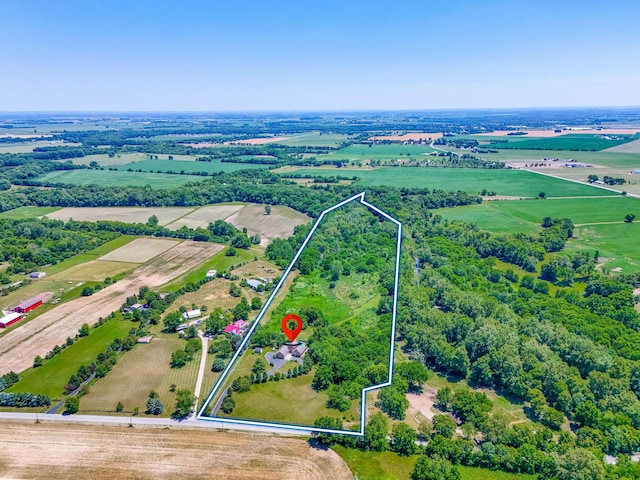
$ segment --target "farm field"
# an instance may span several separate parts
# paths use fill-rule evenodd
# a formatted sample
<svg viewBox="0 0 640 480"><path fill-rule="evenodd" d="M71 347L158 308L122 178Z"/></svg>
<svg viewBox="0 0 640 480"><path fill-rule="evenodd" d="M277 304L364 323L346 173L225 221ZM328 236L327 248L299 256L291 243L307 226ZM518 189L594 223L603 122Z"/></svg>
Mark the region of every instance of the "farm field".
<svg viewBox="0 0 640 480"><path fill-rule="evenodd" d="M196 182L200 181L198 177L191 175L178 175L159 173L136 172L81 169L79 170L67 170L50 172L42 176L36 178L36 180L45 183L57 183L77 185L88 185L93 184L105 187L124 186L144 186L148 185L154 188L167 188L179 186L189 182Z"/></svg>
<svg viewBox="0 0 640 480"><path fill-rule="evenodd" d="M68 159L75 165L88 165L93 162L96 162L99 166L104 167L128 164L144 160L148 158L147 154L134 152L120 152L111 157L106 153L102 154L86 155L87 156Z"/></svg>
<svg viewBox="0 0 640 480"><path fill-rule="evenodd" d="M612 152L631 153L640 154L640 138L639 140L634 140L608 149L605 151Z"/></svg>
<svg viewBox="0 0 640 480"><path fill-rule="evenodd" d="M523 197L535 197L543 190L548 197L584 196L611 196L612 192L587 185L579 184L520 170L457 169L441 168L398 167L381 167L370 170L337 168L306 168L295 170L296 174L307 175L360 177L356 184L364 187L384 185L411 188L428 188L449 191L465 191L471 193L479 193L484 189L495 192L499 195Z"/></svg>
<svg viewBox="0 0 640 480"><path fill-rule="evenodd" d="M65 221L72 219L79 221L91 221L93 222L101 220L110 221L118 221L126 223L146 223L153 214L158 218L159 225L165 225L193 211L193 207L68 207L61 209L57 209L52 212L45 215L49 218Z"/></svg>
<svg viewBox="0 0 640 480"><path fill-rule="evenodd" d="M280 437L276 439L257 434L219 432L213 429L159 428L136 425L134 429L124 426L98 426L44 421L40 424L2 421L3 440L18 449L22 454L9 456L0 463L3 477L15 478L75 480L80 477L98 480L115 480L137 478L182 478L197 479L211 478L212 472L221 478L237 479L246 478L264 479L271 478L302 478L312 480L351 480L353 476L347 465L333 450L312 448L306 440Z"/></svg>
<svg viewBox="0 0 640 480"><path fill-rule="evenodd" d="M104 255L99 260L115 262L127 262L144 263L172 248L181 243L179 240L173 240L149 238L137 238L129 243Z"/></svg>
<svg viewBox="0 0 640 480"><path fill-rule="evenodd" d="M23 206L25 207L20 207L0 213L0 218L19 219L25 219L46 216L60 209L59 207L45 207L27 206Z"/></svg>
<svg viewBox="0 0 640 480"><path fill-rule="evenodd" d="M370 137L370 140L385 141L418 141L422 140L426 141L435 140L443 136L442 132L422 132L418 133L414 132L411 133L397 132L395 134L385 135L378 135Z"/></svg>
<svg viewBox="0 0 640 480"><path fill-rule="evenodd" d="M88 262L70 267L62 272L56 274L51 277L52 280L82 281L95 282L101 282L108 277L112 278L121 275L130 273L143 262L130 263L119 261L92 260Z"/></svg>
<svg viewBox="0 0 640 480"><path fill-rule="evenodd" d="M322 133L316 132L318 133L307 133L287 136L288 138L274 142L282 145L293 146L309 146L332 147L339 147L344 142L350 140L352 136L340 134Z"/></svg>
<svg viewBox="0 0 640 480"><path fill-rule="evenodd" d="M420 158L429 153L435 150L427 145L378 144L373 144L369 145L359 144L355 144L328 154L316 156L320 160L332 160L345 159L353 161L359 161L372 159L387 160L394 160L403 157L416 157Z"/></svg>
<svg viewBox="0 0 640 480"><path fill-rule="evenodd" d="M173 230L177 230L184 226L191 228L195 228L199 227L206 228L208 224L217 220L224 220L234 213L245 207L246 204L237 203L239 204L223 204L200 207L172 221L162 224Z"/></svg>
<svg viewBox="0 0 640 480"><path fill-rule="evenodd" d="M640 168L640 154L634 153L626 153L605 151L593 152L580 151L562 152L550 150L504 150L499 153L484 153L477 155L485 159L501 161L507 163L514 161L538 161L544 158L558 158L561 160L573 159L580 162L596 166L600 166L612 168ZM464 150L458 150L448 148L446 149L464 154Z"/></svg>
<svg viewBox="0 0 640 480"><path fill-rule="evenodd" d="M260 234L262 240L261 245L265 246L272 240L276 238L286 238L292 235L295 226L310 222L311 218L306 215L288 207L280 206L273 206L270 215L266 215L263 205L250 204L225 219L226 222L230 223L239 229L246 227L248 235Z"/></svg>
<svg viewBox="0 0 640 480"><path fill-rule="evenodd" d="M92 329L90 335L76 340L74 344L65 348L62 352L50 360L46 360L41 367L28 369L17 383L8 389L9 392L29 392L35 394L47 395L52 399L60 399L71 376L76 373L80 365L88 365L95 361L97 355L105 350L112 343L115 338L122 338L126 337L130 328L135 327L131 321L112 319L96 329Z"/></svg>
<svg viewBox="0 0 640 480"><path fill-rule="evenodd" d="M193 359L181 368L170 368L171 353L185 347L186 341L173 334L162 333L160 324L151 327L150 332L154 336L150 344L138 344L130 351L125 353L107 375L90 386L90 392L80 399L80 413L91 414L116 414L115 410L118 402L122 402L124 408L123 413L130 414L137 406L143 416L149 392L155 389L164 407L163 417L169 417L174 410L175 402L175 392L170 392L170 385L175 384L178 389L194 390L198 373L201 351L193 355Z"/></svg>
<svg viewBox="0 0 640 480"><path fill-rule="evenodd" d="M53 309L38 316L37 319L12 330L6 334L0 347L0 362L6 370L20 372L31 366L33 358L37 355L44 357L53 346L64 342L69 335L74 335L83 323L95 323L99 317L105 317L120 307L128 296L138 291L141 286L158 287L185 273L222 249L222 245L210 243L185 241L135 270L133 274L103 289L89 297L82 297L57 306Z"/></svg>
<svg viewBox="0 0 640 480"><path fill-rule="evenodd" d="M629 142L632 137L628 136L624 138L607 138L603 135L568 134L549 138L527 138L517 137L517 140L511 137L501 142L495 143L491 143L489 146L494 149L508 149L553 150L586 151L598 151L618 146L623 144Z"/></svg>
<svg viewBox="0 0 640 480"><path fill-rule="evenodd" d="M130 164L120 165L116 167L118 171L128 171L132 170L137 171L141 169L144 172L168 172L190 174L199 174L205 171L207 174L223 172L231 172L241 170L259 168L266 168L268 165L255 163L239 163L223 162L216 160L208 162L173 160L150 160L146 159Z"/></svg>
<svg viewBox="0 0 640 480"><path fill-rule="evenodd" d="M65 141L49 141L44 140L40 141L32 141L21 143L0 143L0 154L4 154L8 153L13 154L33 152L34 149L40 147L48 147L71 146L77 146L81 144L63 142Z"/></svg>
<svg viewBox="0 0 640 480"><path fill-rule="evenodd" d="M405 480L409 478L418 456L402 457L393 452L388 451L379 453L375 452L368 452L355 449L350 449L340 446L331 447L349 466L356 478L366 480ZM461 480L535 480L537 475L516 474L472 467L457 466Z"/></svg>

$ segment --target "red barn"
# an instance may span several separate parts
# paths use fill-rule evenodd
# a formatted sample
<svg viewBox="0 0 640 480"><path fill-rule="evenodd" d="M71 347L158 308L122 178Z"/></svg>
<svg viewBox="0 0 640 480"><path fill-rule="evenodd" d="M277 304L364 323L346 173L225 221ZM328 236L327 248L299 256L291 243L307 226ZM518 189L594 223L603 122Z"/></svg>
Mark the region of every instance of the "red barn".
<svg viewBox="0 0 640 480"><path fill-rule="evenodd" d="M42 299L38 297L34 297L21 303L14 308L14 312L23 313L27 313L43 304Z"/></svg>
<svg viewBox="0 0 640 480"><path fill-rule="evenodd" d="M15 312L13 312L8 314L1 318L0 319L0 328L6 328L13 324L14 323L20 320L23 316L22 314Z"/></svg>

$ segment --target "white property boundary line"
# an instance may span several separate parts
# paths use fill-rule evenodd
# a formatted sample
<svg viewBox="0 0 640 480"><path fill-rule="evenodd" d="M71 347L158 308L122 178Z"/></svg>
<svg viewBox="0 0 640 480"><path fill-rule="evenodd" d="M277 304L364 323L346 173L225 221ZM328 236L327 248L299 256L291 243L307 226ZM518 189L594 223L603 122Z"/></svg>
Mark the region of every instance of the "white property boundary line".
<svg viewBox="0 0 640 480"><path fill-rule="evenodd" d="M365 200L365 192L362 192L323 211L318 218L296 254L281 277L278 283L265 303L227 366L203 403L196 417L197 420L220 422L278 429L295 430L311 433L312 432L332 433L359 436L364 436L366 417L366 394L371 391L389 386L392 384L397 310L397 303L402 233L402 223ZM298 259L315 233L325 215L351 202L356 200L366 207L396 224L398 228L397 235L392 316L388 377L386 382L362 389L360 431L317 428L310 426L256 421L204 416L204 411L222 385L239 355L243 353L251 337L292 270Z"/></svg>

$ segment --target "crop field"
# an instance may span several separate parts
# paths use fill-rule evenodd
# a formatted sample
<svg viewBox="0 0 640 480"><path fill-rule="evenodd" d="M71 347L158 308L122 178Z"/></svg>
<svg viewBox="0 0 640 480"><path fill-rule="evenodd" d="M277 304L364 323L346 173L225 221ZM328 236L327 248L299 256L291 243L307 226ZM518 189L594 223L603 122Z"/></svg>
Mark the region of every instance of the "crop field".
<svg viewBox="0 0 640 480"><path fill-rule="evenodd" d="M291 135L286 139L277 141L278 144L290 146L310 146L333 147L339 147L340 144L351 139L352 137L348 135L338 134L316 133L303 133L305 134Z"/></svg>
<svg viewBox="0 0 640 480"><path fill-rule="evenodd" d="M370 140L386 141L428 141L435 140L443 136L442 132L414 132L410 133L396 132L395 134L385 135L378 135L370 137Z"/></svg>
<svg viewBox="0 0 640 480"><path fill-rule="evenodd" d="M143 415L150 390L156 390L164 407L163 417L169 417L175 408L175 392L170 392L170 385L175 384L180 389L194 390L197 378L201 352L194 354L193 359L181 368L170 368L171 353L177 350L184 349L186 342L175 334L163 334L161 324L152 327L151 332L154 336L150 344L138 344L130 351L124 354L106 377L98 380L95 384L91 385L89 394L83 396L80 402L80 413L115 413L115 408L118 402L122 402L125 412L132 412L137 406Z"/></svg>
<svg viewBox="0 0 640 480"><path fill-rule="evenodd" d="M150 160L146 159L130 164L120 165L116 168L120 171L127 171L131 170L136 171L141 170L144 172L166 172L190 174L199 174L202 172L209 174L223 172L232 172L240 170L259 168L267 168L266 164L239 163L223 162L216 160L208 162L173 160Z"/></svg>
<svg viewBox="0 0 640 480"><path fill-rule="evenodd" d="M0 213L0 218L19 219L24 219L41 217L55 212L61 208L57 207L45 207L27 206L23 206L25 207L20 207Z"/></svg>
<svg viewBox="0 0 640 480"><path fill-rule="evenodd" d="M88 365L95 361L97 355L105 351L108 346L116 338L123 338L127 336L128 331L135 325L128 321L114 319L91 331L89 336L78 339L74 344L66 348L59 354L52 359L46 361L41 367L28 369L17 383L8 389L9 392L25 392L46 395L53 399L59 399L62 395L70 377L77 372L80 365Z"/></svg>
<svg viewBox="0 0 640 480"><path fill-rule="evenodd" d="M145 238L137 238L128 244L110 252L99 259L104 261L138 263L144 263L174 247L181 242L176 240Z"/></svg>
<svg viewBox="0 0 640 480"><path fill-rule="evenodd" d="M89 221L94 222L99 220L112 221L118 221L126 223L146 223L153 214L158 218L159 225L165 225L174 221L179 218L188 214L194 210L192 207L69 207L61 209L52 209L52 213L45 213L48 218L66 221L71 219L79 221ZM23 208L32 208L30 207L20 207ZM14 211L8 211L7 214Z"/></svg>
<svg viewBox="0 0 640 480"><path fill-rule="evenodd" d="M608 152L612 152L631 153L640 154L640 138L639 140L635 140L607 149Z"/></svg>
<svg viewBox="0 0 640 480"><path fill-rule="evenodd" d="M200 207L182 216L171 222L163 223L168 228L172 230L177 230L184 226L195 228L199 227L206 228L208 224L217 220L224 220L236 212L245 207L246 204L237 203L239 204L222 204Z"/></svg>
<svg viewBox="0 0 640 480"><path fill-rule="evenodd" d="M310 222L311 218L304 214L296 211L288 207L280 206L273 206L270 215L266 215L263 205L250 204L230 216L224 220L240 229L246 227L249 235L259 234L262 238L261 244L264 246L271 240L275 238L286 238L292 235L295 226Z"/></svg>
<svg viewBox="0 0 640 480"><path fill-rule="evenodd" d="M640 154L604 151L594 152L579 151L563 152L548 150L520 150L513 149L509 150L504 150L499 153L487 153L479 154L479 156L488 160L498 160L506 163L519 160L539 161L545 158L558 158L562 160L574 159L577 161L593 165L616 168L640 168Z"/></svg>
<svg viewBox="0 0 640 480"><path fill-rule="evenodd" d="M49 279L54 280L81 281L96 282L101 282L108 277L112 278L120 275L132 273L142 262L130 263L118 261L113 261L94 260L71 267L53 276Z"/></svg>
<svg viewBox="0 0 640 480"><path fill-rule="evenodd" d="M125 186L144 186L148 185L153 188L169 188L179 186L189 182L197 182L201 180L200 177L189 175L180 175L157 173L98 170L79 169L81 170L66 170L50 172L35 179L46 184L57 183L76 185L88 185L93 184L104 187Z"/></svg>
<svg viewBox="0 0 640 480"><path fill-rule="evenodd" d="M11 153L9 154L28 153L33 152L34 149L38 147L47 147L70 146L76 146L80 144L69 143L61 141L46 141L32 141L21 143L12 143L0 144L0 154Z"/></svg>
<svg viewBox="0 0 640 480"><path fill-rule="evenodd" d="M212 478L212 471L217 478L239 479L298 478L312 480L351 480L353 476L345 462L331 449L312 448L304 439L278 437L274 438L257 434L219 432L215 429L157 428L135 424L135 428L127 428L126 423L120 426L100 426L53 422L41 418L41 424L3 421L0 425L5 443L13 446L21 454L8 456L0 462L0 470L6 478L28 478L36 480L89 478L97 480L116 480L136 478L170 479L180 478L199 479Z"/></svg>
<svg viewBox="0 0 640 480"><path fill-rule="evenodd" d="M547 138L536 138L522 139L521 137L516 140L511 139L497 143L491 143L490 147L496 149L562 150L593 151L598 151L617 146L629 142L632 137L628 136L623 138L606 138L602 135L568 134L562 136Z"/></svg>
<svg viewBox="0 0 640 480"><path fill-rule="evenodd" d="M141 286L147 286L152 289L160 286L185 273L201 263L203 258L209 258L222 249L222 245L200 242L184 241L135 270L132 274L116 283L106 287L89 297L81 297L62 304L40 315L34 320L8 332L0 343L0 362L6 370L20 372L30 367L36 354L42 357L56 345L64 342L69 335L74 336L83 323L93 324L101 317L105 318L112 312L118 309L131 294L138 291Z"/></svg>
<svg viewBox="0 0 640 480"><path fill-rule="evenodd" d="M549 197L584 196L609 196L613 193L592 186L579 184L520 170L457 169L449 168L392 167L382 167L370 170L337 168L307 168L296 170L295 173L306 175L360 177L356 184L364 187L386 185L399 187L440 189L446 191L465 191L471 193L479 193L484 189L495 192L500 195L523 197L535 197L542 191Z"/></svg>
<svg viewBox="0 0 640 480"><path fill-rule="evenodd" d="M418 456L402 457L393 452L387 451L379 453L347 448L340 446L333 446L332 449L348 464L356 478L370 480L404 480L409 478L414 465ZM473 467L457 466L461 480L535 480L537 475L515 474L500 471L477 468Z"/></svg>
<svg viewBox="0 0 640 480"><path fill-rule="evenodd" d="M361 144L355 144L326 155L318 155L317 159L328 160L335 160L344 159L352 161L359 161L372 159L387 160L395 160L402 157L415 158L422 158L427 154L435 150L427 145L378 144L373 144L369 145Z"/></svg>
<svg viewBox="0 0 640 480"><path fill-rule="evenodd" d="M96 162L101 167L121 165L128 164L144 160L148 158L147 154L134 152L123 153L118 153L111 157L107 154L103 154L85 155L87 156L69 159L74 165L88 165L92 162Z"/></svg>

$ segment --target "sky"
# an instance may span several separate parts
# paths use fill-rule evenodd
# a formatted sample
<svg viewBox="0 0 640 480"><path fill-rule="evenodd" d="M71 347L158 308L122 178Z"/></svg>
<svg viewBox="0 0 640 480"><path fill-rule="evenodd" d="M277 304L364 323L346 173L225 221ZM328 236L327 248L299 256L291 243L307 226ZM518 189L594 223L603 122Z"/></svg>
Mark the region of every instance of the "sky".
<svg viewBox="0 0 640 480"><path fill-rule="evenodd" d="M534 0L418 0L414 1L340 0L170 1L158 0L0 0L0 111L235 111L376 110L612 106L640 106L640 2L633 0Z"/></svg>

